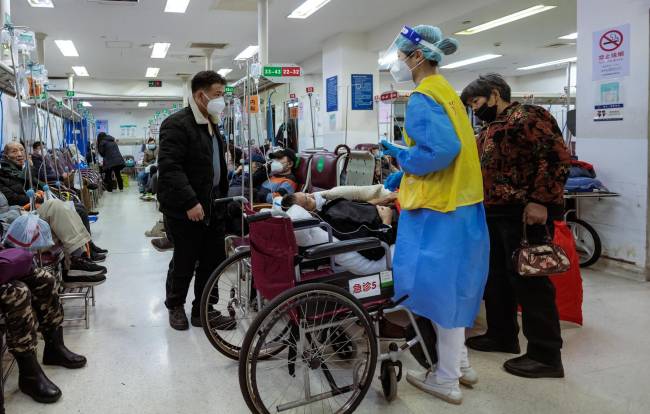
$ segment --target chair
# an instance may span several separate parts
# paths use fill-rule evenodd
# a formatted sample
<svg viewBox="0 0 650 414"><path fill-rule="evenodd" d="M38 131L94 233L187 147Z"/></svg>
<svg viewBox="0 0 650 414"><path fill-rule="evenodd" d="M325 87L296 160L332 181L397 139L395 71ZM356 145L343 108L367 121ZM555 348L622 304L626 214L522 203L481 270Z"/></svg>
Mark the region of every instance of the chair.
<svg viewBox="0 0 650 414"><path fill-rule="evenodd" d="M347 178L347 169L349 158L351 151L346 145L340 145L335 148L334 152L321 151L313 152L312 155L308 192L312 192L326 190L341 185L345 185ZM344 150L344 152L339 151Z"/></svg>
<svg viewBox="0 0 650 414"><path fill-rule="evenodd" d="M311 162L314 154L305 153L301 153L297 155L297 164L294 169L296 178L299 186L298 191L303 192L307 191L309 187L310 182Z"/></svg>

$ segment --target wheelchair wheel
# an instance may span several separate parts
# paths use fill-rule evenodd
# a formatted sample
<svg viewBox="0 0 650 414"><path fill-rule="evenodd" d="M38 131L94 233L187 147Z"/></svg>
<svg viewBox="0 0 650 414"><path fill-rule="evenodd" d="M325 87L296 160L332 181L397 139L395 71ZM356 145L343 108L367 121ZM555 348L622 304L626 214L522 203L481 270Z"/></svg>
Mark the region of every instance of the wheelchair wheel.
<svg viewBox="0 0 650 414"><path fill-rule="evenodd" d="M398 382L396 373L392 361L384 360L386 361L382 361L381 368L380 380L382 385L382 389L385 398L388 402L392 402L396 398L397 394L397 384Z"/></svg>
<svg viewBox="0 0 650 414"><path fill-rule="evenodd" d="M581 267L587 267L595 263L600 258L602 250L601 240L593 227L583 220L573 218L568 220L567 223L571 230L576 244L576 249L578 254Z"/></svg>
<svg viewBox="0 0 650 414"><path fill-rule="evenodd" d="M204 331L210 342L219 352L236 361L239 357L240 346L251 322L258 310L258 304L255 291L252 285L250 266L250 251L244 251L230 257L220 264L210 277L207 283L201 299L201 320ZM224 325L220 316L231 317L234 321L234 329L223 329L233 327Z"/></svg>
<svg viewBox="0 0 650 414"><path fill-rule="evenodd" d="M242 344L239 365L239 381L243 396L251 412L263 414L274 412L292 412L351 413L358 407L371 385L377 361L377 341L368 316L359 301L340 287L323 284L308 284L291 289L276 298L263 309L254 320ZM269 358L268 349L282 349ZM289 321L289 335L279 335L287 326Z"/></svg>

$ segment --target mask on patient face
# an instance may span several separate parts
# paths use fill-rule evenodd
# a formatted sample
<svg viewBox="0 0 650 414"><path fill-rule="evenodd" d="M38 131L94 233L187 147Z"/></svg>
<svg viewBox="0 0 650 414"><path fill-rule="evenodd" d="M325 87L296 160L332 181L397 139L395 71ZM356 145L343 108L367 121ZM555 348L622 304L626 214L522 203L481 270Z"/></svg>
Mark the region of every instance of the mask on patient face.
<svg viewBox="0 0 650 414"><path fill-rule="evenodd" d="M322 208L326 202L326 201L320 192L317 192L313 194L315 203L316 205L316 210L318 211L322 210Z"/></svg>
<svg viewBox="0 0 650 414"><path fill-rule="evenodd" d="M284 166L280 161L274 160L271 164L271 173L276 174L280 173L284 171Z"/></svg>
<svg viewBox="0 0 650 414"><path fill-rule="evenodd" d="M250 170L250 169L249 165L244 165L243 168L243 172L246 174L248 174Z"/></svg>
<svg viewBox="0 0 650 414"><path fill-rule="evenodd" d="M147 144L147 149L152 151L156 149L156 144Z"/></svg>

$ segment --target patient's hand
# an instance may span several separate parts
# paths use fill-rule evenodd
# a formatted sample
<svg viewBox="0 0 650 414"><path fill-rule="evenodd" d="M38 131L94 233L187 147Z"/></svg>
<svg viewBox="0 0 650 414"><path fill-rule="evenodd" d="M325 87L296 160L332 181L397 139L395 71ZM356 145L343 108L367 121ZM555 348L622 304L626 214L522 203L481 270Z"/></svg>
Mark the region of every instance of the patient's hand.
<svg viewBox="0 0 650 414"><path fill-rule="evenodd" d="M391 193L387 195L386 196L377 198L369 201L369 203L378 206L389 206L394 204L398 197L398 193Z"/></svg>
<svg viewBox="0 0 650 414"><path fill-rule="evenodd" d="M393 213L391 208L390 207L380 206L376 206L379 215L381 219L383 224L387 225L391 225L392 221Z"/></svg>

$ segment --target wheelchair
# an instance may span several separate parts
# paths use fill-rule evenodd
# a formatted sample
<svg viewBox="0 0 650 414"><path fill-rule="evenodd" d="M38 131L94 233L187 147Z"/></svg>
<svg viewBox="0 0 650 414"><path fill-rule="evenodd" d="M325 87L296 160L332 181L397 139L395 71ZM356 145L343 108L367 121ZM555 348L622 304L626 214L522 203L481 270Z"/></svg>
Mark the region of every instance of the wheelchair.
<svg viewBox="0 0 650 414"><path fill-rule="evenodd" d="M237 349L240 388L249 409L255 413L311 411L330 413L351 413L357 408L370 388L378 363L383 393L389 402L397 396L397 382L402 378L402 366L398 356L423 341L414 316L400 304L408 297L393 301L392 265L389 246L372 237L338 242L330 242L299 251L293 231L325 226L317 219L292 222L285 213L273 211L253 214L249 209L246 218L250 229L248 247L224 262L247 269L232 280L233 285L241 287L224 307L234 303L249 310L245 317L236 319L238 335L243 334L243 341ZM388 270L377 274L358 276L338 268L334 262L334 256L344 253L360 251L383 247ZM386 314L405 311L415 332L415 337L399 346L396 342L390 342L385 353L381 353L379 324ZM434 365L425 345L421 346L430 367Z"/></svg>

